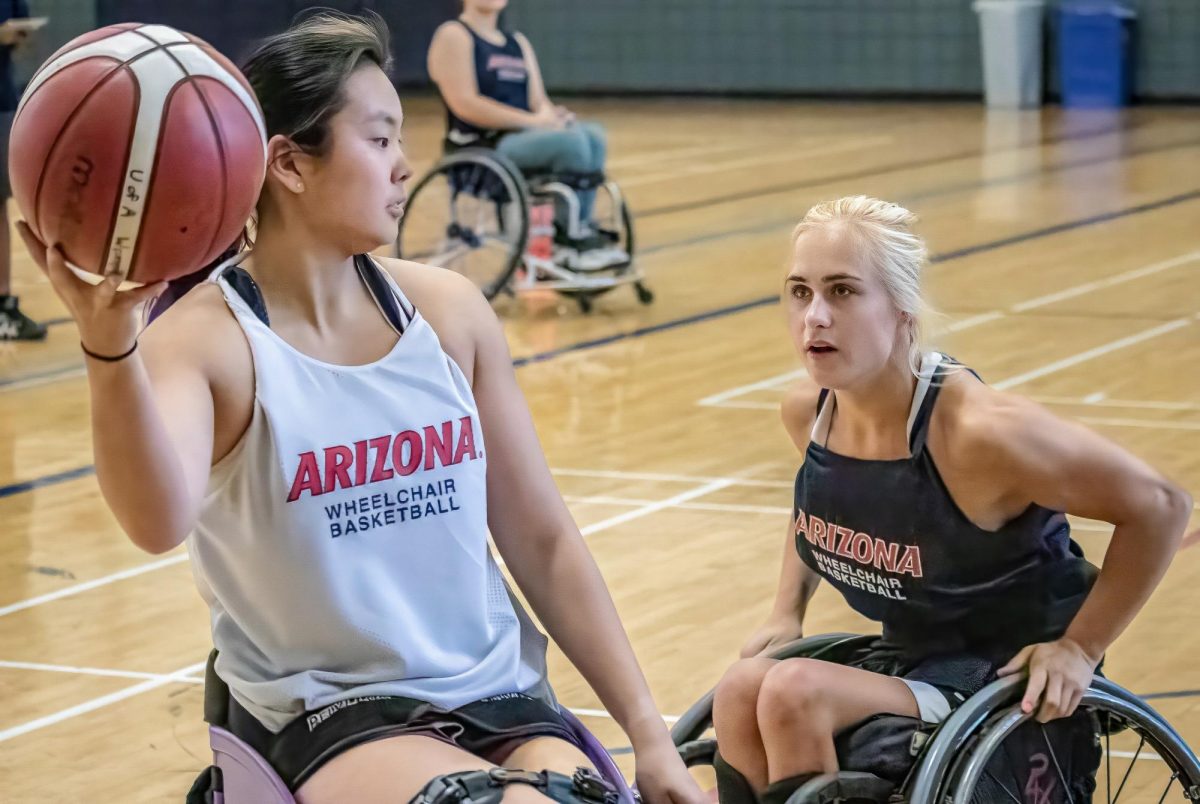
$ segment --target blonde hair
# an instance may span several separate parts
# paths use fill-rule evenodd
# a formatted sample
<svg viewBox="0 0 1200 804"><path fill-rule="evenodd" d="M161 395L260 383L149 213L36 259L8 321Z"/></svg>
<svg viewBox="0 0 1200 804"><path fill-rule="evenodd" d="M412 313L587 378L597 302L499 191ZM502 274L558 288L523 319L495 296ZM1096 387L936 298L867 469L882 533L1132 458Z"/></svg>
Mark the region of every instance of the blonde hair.
<svg viewBox="0 0 1200 804"><path fill-rule="evenodd" d="M908 340L907 361L914 375L919 374L924 346L925 322L932 312L921 291L921 271L927 263L928 252L924 240L911 230L918 219L912 212L896 204L858 194L818 204L810 209L792 233L792 244L807 231L824 227L836 227L850 234L867 263L876 269L895 308L906 316Z"/></svg>

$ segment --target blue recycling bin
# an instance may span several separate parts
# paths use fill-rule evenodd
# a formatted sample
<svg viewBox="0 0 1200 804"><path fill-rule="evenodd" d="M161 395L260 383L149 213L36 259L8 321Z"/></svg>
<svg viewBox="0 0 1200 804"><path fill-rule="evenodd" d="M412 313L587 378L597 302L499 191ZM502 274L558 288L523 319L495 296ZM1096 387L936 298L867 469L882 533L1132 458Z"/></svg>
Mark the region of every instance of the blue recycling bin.
<svg viewBox="0 0 1200 804"><path fill-rule="evenodd" d="M1126 105L1132 96L1133 40L1133 23L1136 15L1130 8L1110 0L1065 0L1060 7L1058 43L1062 102L1067 107L1111 108Z"/></svg>

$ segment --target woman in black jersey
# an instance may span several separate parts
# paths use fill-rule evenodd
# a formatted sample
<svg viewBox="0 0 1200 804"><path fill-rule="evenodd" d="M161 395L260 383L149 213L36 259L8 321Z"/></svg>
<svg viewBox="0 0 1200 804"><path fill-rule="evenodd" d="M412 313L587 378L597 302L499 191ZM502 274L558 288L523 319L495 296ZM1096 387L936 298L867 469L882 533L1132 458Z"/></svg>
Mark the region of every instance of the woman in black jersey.
<svg viewBox="0 0 1200 804"><path fill-rule="evenodd" d="M897 205L859 196L813 207L797 228L783 297L793 343L804 359L810 380L789 392L781 406L784 425L804 458L796 479L794 515L773 614L748 640L716 691L714 718L724 769L733 768L770 801L783 799L811 774L838 770L833 735L876 714L889 713L936 723L994 676L1029 672L1022 708L1044 722L1073 713L1105 651L1142 607L1175 554L1193 507L1189 495L1137 458L1081 426L1058 418L1028 400L998 392L946 356L922 353L920 271L927 258L923 241L910 230L915 217ZM883 639L851 667L806 659L774 661L761 654L801 636L807 604L822 578L836 588L856 611L882 624ZM1116 528L1099 576L1069 537L1066 513L1110 522Z"/></svg>
<svg viewBox="0 0 1200 804"><path fill-rule="evenodd" d="M579 122L567 108L552 103L545 89L536 55L528 40L520 33L500 29L499 17L509 0L464 0L460 17L441 26L434 35L428 55L428 70L447 106L448 121L447 142L454 147L481 145L494 148L523 170L538 170L561 174L601 174L605 168L606 136L599 124ZM577 268L596 269L628 260L628 255L616 248L596 228L592 219L595 189L578 190L580 230L572 238L562 220L558 239L570 263Z"/></svg>

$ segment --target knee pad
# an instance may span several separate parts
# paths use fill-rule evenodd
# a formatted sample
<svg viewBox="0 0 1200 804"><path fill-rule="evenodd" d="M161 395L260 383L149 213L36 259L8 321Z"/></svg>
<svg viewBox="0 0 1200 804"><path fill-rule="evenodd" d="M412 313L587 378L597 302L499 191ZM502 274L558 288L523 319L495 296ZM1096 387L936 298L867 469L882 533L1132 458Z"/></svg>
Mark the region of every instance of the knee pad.
<svg viewBox="0 0 1200 804"><path fill-rule="evenodd" d="M579 767L571 777L549 770L534 772L496 767L488 770L461 771L434 778L411 800L409 804L500 804L506 786L513 784L524 784L532 787L559 804L618 804L617 788L590 769Z"/></svg>

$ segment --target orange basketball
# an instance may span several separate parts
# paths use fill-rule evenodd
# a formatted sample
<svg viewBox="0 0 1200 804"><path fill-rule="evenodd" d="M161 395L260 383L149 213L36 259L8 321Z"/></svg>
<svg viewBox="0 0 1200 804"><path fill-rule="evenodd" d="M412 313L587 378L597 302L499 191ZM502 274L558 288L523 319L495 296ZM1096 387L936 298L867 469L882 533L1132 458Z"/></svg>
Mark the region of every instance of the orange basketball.
<svg viewBox="0 0 1200 804"><path fill-rule="evenodd" d="M59 243L73 267L94 274L118 273L128 281L142 284L185 275L213 260L234 241L252 212L265 174L265 131L261 111L248 83L233 64L202 40L165 26L128 23L111 26L80 36L59 50L34 74L20 102L11 132L9 166L13 195L27 223L43 243Z"/></svg>

